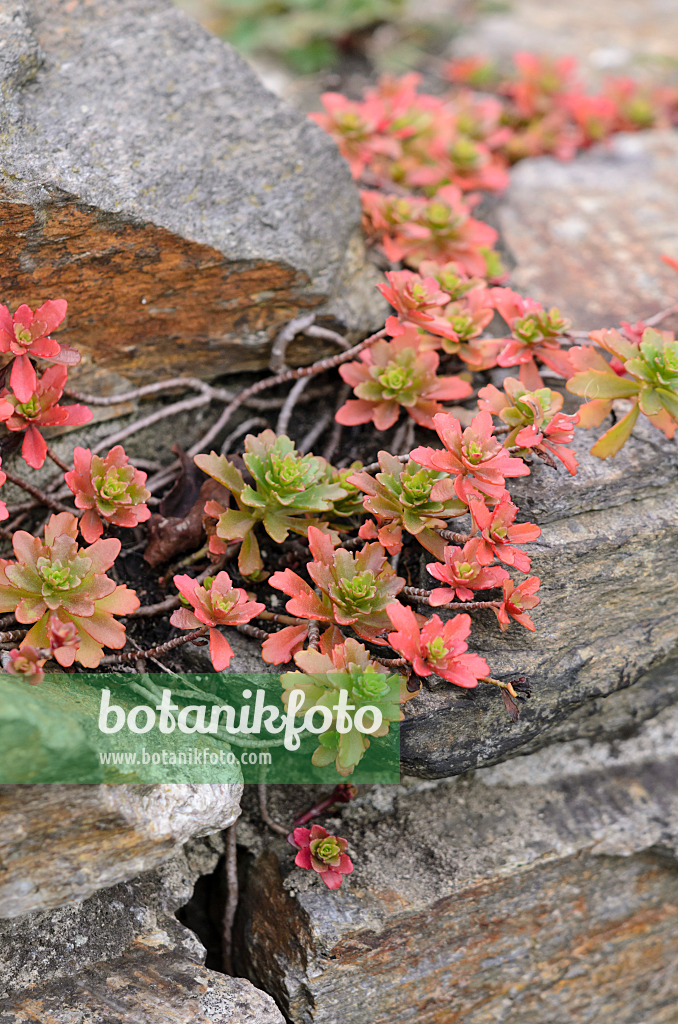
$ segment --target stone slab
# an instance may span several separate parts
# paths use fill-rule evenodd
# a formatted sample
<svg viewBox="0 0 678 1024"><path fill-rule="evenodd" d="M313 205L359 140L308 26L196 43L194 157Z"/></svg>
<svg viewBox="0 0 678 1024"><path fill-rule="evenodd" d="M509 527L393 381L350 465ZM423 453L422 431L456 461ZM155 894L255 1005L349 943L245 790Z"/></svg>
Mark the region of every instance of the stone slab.
<svg viewBox="0 0 678 1024"><path fill-rule="evenodd" d="M188 839L226 828L238 818L242 785L174 785L10 785L0 786L0 918L13 918L31 911L54 908L76 899L81 899L152 868L173 856Z"/></svg>
<svg viewBox="0 0 678 1024"><path fill-rule="evenodd" d="M678 180L675 170L678 159L678 132L668 130L620 134L567 163L546 156L522 161L512 169L510 187L497 204L492 220L498 225L511 269L510 285L550 307L556 305L578 330L591 330L646 318L674 304L678 295L678 276L660 260L663 253L678 259L678 242L674 226L678 217ZM678 317L665 323L669 329L678 329Z"/></svg>
<svg viewBox="0 0 678 1024"><path fill-rule="evenodd" d="M673 1024L678 996L678 980L674 968L678 954L678 805L676 794L678 712L674 707L647 724L635 738L619 743L571 743L446 782L410 782L400 787L375 787L344 808L341 818L323 820L327 829L347 838L356 869L331 893L316 875L293 867L294 850L262 832L256 810L251 811L250 831L239 829L240 842L251 851L239 950L249 976L276 997L292 1024L391 1024L394 1020L424 1024L561 1024L600 1021L622 1024ZM299 795L276 788L269 791L269 806L276 820L286 822L299 808Z"/></svg>
<svg viewBox="0 0 678 1024"><path fill-rule="evenodd" d="M0 922L0 1021L15 1022L45 1020L67 1024L116 1020L192 1024L283 1024L271 998L244 979L229 978L204 968L205 950L197 937L177 920L176 913L191 897L198 877L214 870L223 851L223 838L218 834L190 842L170 860L140 876L54 910L36 912Z"/></svg>
<svg viewBox="0 0 678 1024"><path fill-rule="evenodd" d="M56 982L27 991L0 1004L0 1024L32 1024L37 1020L58 1024L283 1024L283 1018L270 997L258 991L246 980L227 977L165 950L138 943L126 956L116 961L94 965L83 976L65 977Z"/></svg>
<svg viewBox="0 0 678 1024"><path fill-rule="evenodd" d="M197 963L204 963L204 949L197 936L179 923L175 913L191 898L196 880L203 873L214 869L223 850L223 838L218 834L191 841L174 856L157 867L116 885L99 891L84 899L72 901L55 909L34 911L11 919L0 920L0 1001L38 984L42 985L66 975L81 974L92 965L124 956L138 942L162 947Z"/></svg>

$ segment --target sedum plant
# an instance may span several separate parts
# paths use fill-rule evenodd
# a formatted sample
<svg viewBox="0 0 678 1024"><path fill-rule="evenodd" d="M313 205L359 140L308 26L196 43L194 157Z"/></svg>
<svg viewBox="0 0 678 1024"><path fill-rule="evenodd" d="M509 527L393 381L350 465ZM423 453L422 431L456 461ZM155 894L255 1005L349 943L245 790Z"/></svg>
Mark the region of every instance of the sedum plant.
<svg viewBox="0 0 678 1024"><path fill-rule="evenodd" d="M505 492L500 502L491 510L481 501L472 501L470 506L474 524L479 532L479 544L475 555L481 564L490 565L495 558L523 572L529 571L531 563L529 557L514 546L536 541L541 534L540 528L534 523L514 523L519 510L517 506L511 502L509 493Z"/></svg>
<svg viewBox="0 0 678 1024"><path fill-rule="evenodd" d="M31 645L23 644L21 648L15 648L9 651L9 659L3 670L11 675L19 677L30 685L39 685L45 678L44 667L46 660L43 652Z"/></svg>
<svg viewBox="0 0 678 1024"><path fill-rule="evenodd" d="M428 573L444 585L433 589L428 597L430 605L436 607L448 604L454 600L471 601L475 599L477 590L491 589L499 585L510 575L506 570L479 560L479 549L482 543L481 538L473 537L462 547L447 545L444 549L442 562L427 563Z"/></svg>
<svg viewBox="0 0 678 1024"><path fill-rule="evenodd" d="M135 591L116 583L106 574L119 554L121 545L118 539L98 540L88 547L80 548L77 541L78 519L65 511L51 517L45 528L44 541L23 531L16 531L13 537L15 561L3 560L0 566L0 611L13 613L18 623L32 624L21 646L51 650L49 631L54 629L53 621L74 631L74 643L56 647L52 654L61 665L70 666L76 660L86 668L96 668L103 656L103 646L119 650L125 645L125 628L113 616L130 614L140 606Z"/></svg>
<svg viewBox="0 0 678 1024"><path fill-rule="evenodd" d="M578 464L575 453L565 446L573 440L575 426L579 419L579 414L567 415L561 412L564 400L562 395L547 388L540 388L533 392L528 391L520 381L508 376L503 382L503 391L490 384L479 390L479 408L496 416L511 428L504 441L506 447L518 446L525 449L526 455L531 449L554 456L560 460L571 475L575 476Z"/></svg>
<svg viewBox="0 0 678 1024"><path fill-rule="evenodd" d="M623 446L630 436L641 412L670 439L678 427L678 343L673 334L646 328L638 346L614 330L604 330L591 333L592 339L613 357L609 364L598 349L591 346L576 347L571 350L570 357L576 371L567 382L567 389L572 393L590 400L579 410L579 424L586 427L599 425L610 412L615 399L625 399L631 402L630 410L596 442L590 451L601 458L613 457Z"/></svg>
<svg viewBox="0 0 678 1024"><path fill-rule="evenodd" d="M534 632L536 628L529 612L539 604L540 600L536 595L540 587L541 579L535 576L527 578L516 585L514 581L510 579L504 580L502 586L503 593L501 602L496 611L497 616L502 632L508 630L511 617L530 631Z"/></svg>
<svg viewBox="0 0 678 1024"><path fill-rule="evenodd" d="M211 544L213 552L223 550L223 541L241 541L239 568L244 575L253 575L264 566L253 528L260 522L274 542L280 543L286 539L290 531L305 536L310 524L322 522L334 503L347 497L348 492L328 475L329 467L325 460L312 454L301 455L287 435L277 437L272 430L266 430L257 436L246 435L243 460L253 482L247 482L238 468L222 454L195 455L195 463L199 468L230 490L238 508L224 509L217 501L208 501L205 507L206 514L217 518L215 543Z"/></svg>
<svg viewBox="0 0 678 1024"><path fill-rule="evenodd" d="M0 420L10 432L23 432L22 455L27 464L34 469L41 469L47 455L47 446L39 428L84 425L92 419L92 413L86 406L78 404L66 406L59 405L67 379L67 366L56 365L47 368L38 379L34 390L23 403L14 392L6 388L0 392Z"/></svg>
<svg viewBox="0 0 678 1024"><path fill-rule="evenodd" d="M72 365L80 361L80 355L69 346L61 344L49 336L62 322L66 315L67 305L66 300L49 300L34 311L24 303L12 316L6 306L0 304L0 352L13 355L9 384L19 403L28 403L37 389L38 382L32 358L44 358L51 362Z"/></svg>
<svg viewBox="0 0 678 1024"><path fill-rule="evenodd" d="M218 627L225 625L239 625L247 623L266 608L263 604L250 600L243 589L233 587L230 577L225 571L221 571L214 577L207 577L201 584L187 575L174 575L174 582L182 597L190 607L180 608L173 612L170 621L176 627L183 630L193 630L207 627L209 634L209 646L212 663L217 673L228 667L233 656L232 648Z"/></svg>
<svg viewBox="0 0 678 1024"><path fill-rule="evenodd" d="M489 674L489 667L483 658L475 654L467 653L468 647L466 640L471 630L471 618L466 614L456 615L443 623L438 615L434 615L420 627L412 609L403 605L393 604L387 610L389 618L396 631L389 634L389 644L409 662L417 676L428 676L434 674L464 688L475 688L478 684L478 680Z"/></svg>
<svg viewBox="0 0 678 1024"><path fill-rule="evenodd" d="M364 509L375 516L377 523L374 533L391 555L401 550L403 530L415 537L421 545L437 557L442 557L445 541L436 531L445 527L449 519L464 514L467 510L467 505L454 495L436 501L431 494L438 483L451 479L447 473L423 468L411 460L405 467L398 458L383 450L377 455L381 471L374 476L366 472L355 472L349 479L364 492ZM368 539L370 533L369 522L361 530L360 535Z"/></svg>
<svg viewBox="0 0 678 1024"><path fill-rule="evenodd" d="M437 324L439 329L448 330L448 326L438 314L440 310L450 302L450 296L441 289L435 277L431 276L426 277L412 271L386 272L387 284L378 284L377 288L396 311L397 316L387 319L386 328L389 334L394 335L403 331L402 324L409 324L426 329L431 324Z"/></svg>
<svg viewBox="0 0 678 1024"><path fill-rule="evenodd" d="M469 275L487 276L487 265L483 250L492 249L498 237L495 228L470 216L470 207L457 185L449 184L439 189L432 198L411 200L409 214L387 234L382 235L381 242L386 256L392 261L402 260L416 270L424 260L435 260L440 263L455 262ZM367 207L378 234L380 229L379 210Z"/></svg>
<svg viewBox="0 0 678 1024"><path fill-rule="evenodd" d="M291 598L285 607L289 613L304 619L333 623L340 627L351 626L360 637L376 644L386 644L381 634L390 625L385 609L392 603L405 584L405 580L397 576L387 559L384 549L379 543L368 543L356 554L341 548L336 549L332 539L312 525L308 531L309 547L314 560L307 564L307 573L319 589L320 595L291 569L274 572L269 581L271 586L284 592Z"/></svg>
<svg viewBox="0 0 678 1024"><path fill-rule="evenodd" d="M319 736L319 744L312 757L313 764L323 767L334 763L338 773L343 776L351 775L370 745L369 737L352 726L348 732L338 732L337 727L337 703L341 690L346 691L347 704L355 708L374 707L382 713L382 725L372 735L379 737L388 733L390 723L402 719L400 703L416 695L407 690L403 676L372 660L366 648L356 640L349 638L338 644L333 644L329 635L325 634L320 643L320 650L309 649L297 652L294 659L299 671L289 671L280 676L283 689L283 702L287 708L292 689L304 692L304 701L296 715L302 716L313 707L327 708L332 716L332 726ZM366 712L365 721L369 728L375 723L371 712Z"/></svg>
<svg viewBox="0 0 678 1024"><path fill-rule="evenodd" d="M434 427L445 448L442 450L421 446L411 452L411 458L426 468L449 474L454 481L442 481L432 490L435 498L455 493L459 499L467 504L475 497L499 501L504 493L506 477L513 477L529 475L530 470L521 459L512 457L494 436L491 416L486 412L480 412L466 429L462 431L460 421L450 414L439 414L434 419Z"/></svg>
<svg viewBox="0 0 678 1024"><path fill-rule="evenodd" d="M348 400L336 414L337 421L345 426L372 422L378 430L385 430L395 424L403 408L416 423L430 427L436 413L442 411L440 400L462 400L471 394L471 384L457 376L438 377L439 357L434 351L421 352L417 328L411 325L403 329L403 333L390 341L378 341L360 354L359 360L345 364L340 368L341 378L353 387L356 398Z"/></svg>
<svg viewBox="0 0 678 1024"><path fill-rule="evenodd" d="M80 529L85 540L92 543L102 535L104 527L102 521L119 526L133 527L149 519L151 512L146 503L151 493L145 488L146 474L130 465L129 460L122 446L118 444L103 458L79 446L73 452L74 469L64 474L64 480L74 495L76 508L86 511L80 521Z"/></svg>
<svg viewBox="0 0 678 1024"><path fill-rule="evenodd" d="M350 858L346 852L348 845L346 840L331 834L322 826L315 824L310 829L297 826L290 835L289 840L299 851L295 858L295 864L305 869L315 871L329 889L339 889L345 875L352 873L353 865Z"/></svg>
<svg viewBox="0 0 678 1024"><path fill-rule="evenodd" d="M497 358L497 364L502 367L519 366L520 383L531 390L537 390L544 385L539 373L538 362L543 363L560 375L567 378L571 375L572 369L567 353L562 348L561 341L570 326L555 307L547 311L536 301L527 299L508 288L495 288L494 294L495 307L511 330L511 336Z"/></svg>

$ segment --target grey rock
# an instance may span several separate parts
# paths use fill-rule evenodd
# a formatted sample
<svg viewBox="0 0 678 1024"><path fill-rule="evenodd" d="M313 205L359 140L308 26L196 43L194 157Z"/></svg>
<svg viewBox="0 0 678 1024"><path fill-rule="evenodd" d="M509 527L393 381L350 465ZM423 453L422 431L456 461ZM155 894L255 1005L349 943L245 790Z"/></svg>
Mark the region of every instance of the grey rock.
<svg viewBox="0 0 678 1024"><path fill-rule="evenodd" d="M217 834L213 843L208 840L194 840L161 866L122 883L95 893L87 899L74 901L53 910L43 910L0 921L0 999L5 999L31 986L78 973L98 962L112 960L125 954L137 941L166 948L198 963L204 961L204 949L195 935L179 924L175 914L190 898L198 875L215 868L218 859L220 838Z"/></svg>
<svg viewBox="0 0 678 1024"><path fill-rule="evenodd" d="M514 263L510 284L550 307L556 305L580 331L612 326L623 320L633 322L674 304L678 286L675 272L660 261L663 254L678 258L678 248L673 228L678 212L678 187L674 170L678 156L678 132L657 130L618 135L567 163L548 157L524 160L512 170L510 187L498 203L493 218L500 230L509 261ZM666 320L666 328L675 327L675 321Z"/></svg>
<svg viewBox="0 0 678 1024"><path fill-rule="evenodd" d="M29 27L24 4L20 2L8 2L0 6L0 109L7 104L11 104L15 91L35 77L40 61L38 42Z"/></svg>
<svg viewBox="0 0 678 1024"><path fill-rule="evenodd" d="M384 306L374 287L376 272L365 264L358 193L333 141L309 119L272 96L233 49L214 38L168 0L101 0L73 5L63 0L2 0L0 22L8 32L0 57L0 202L9 258L0 273L0 299L13 305L61 295L70 301L69 321L62 335L100 369L144 379L181 372L208 375L265 366L267 345L281 325L308 308L355 333L378 325Z"/></svg>
<svg viewBox="0 0 678 1024"><path fill-rule="evenodd" d="M13 918L32 911L57 907L75 899L81 899L154 867L173 856L187 840L228 827L238 816L242 785L72 785L0 786L0 918Z"/></svg>
<svg viewBox="0 0 678 1024"><path fill-rule="evenodd" d="M466 22L465 31L452 42L455 55L487 55L507 66L512 55L520 50L556 57L576 57L579 72L588 84L598 86L605 75L631 75L637 79L664 85L670 68L678 55L678 11L673 3L662 0L641 4L631 0L598 0L595 4L582 0L574 0L566 5L543 3L538 0L515 0L510 4L467 9L460 13ZM425 14L429 0L414 0L415 10L420 7Z"/></svg>
<svg viewBox="0 0 678 1024"><path fill-rule="evenodd" d="M36 1012L56 1022L93 1021L157 1022L178 1021L221 1024L278 1024L283 1020L269 996L255 989L249 981L219 975L203 967L205 951L197 937L177 921L176 912L191 898L198 876L213 872L223 850L223 840L219 834L188 842L176 856L150 872L54 910L36 912L0 922L0 1020L16 1022L35 1020Z"/></svg>
<svg viewBox="0 0 678 1024"><path fill-rule="evenodd" d="M497 693L484 686L468 695L441 681L411 701L401 732L403 769L426 778L457 774L571 736L595 708L599 716L587 728L620 735L670 702L675 663L664 665L678 641L678 626L674 611L678 597L678 579L673 568L678 534L678 447L646 423L615 459L601 461L588 454L596 432L578 432L574 445L581 463L576 477L535 463L530 476L511 483L511 492L523 518L541 525L541 538L524 549L533 557L531 574L541 577L540 603L532 615L537 629L533 634L515 623L502 635L492 611L475 614L471 647L486 657L493 675L505 680L526 674L534 691L515 725L507 717ZM643 680L627 709L632 718L610 708L610 725L604 724L608 708L604 699ZM421 586L431 587L432 580L423 568ZM575 712L580 716L569 727L567 723Z"/></svg>
<svg viewBox="0 0 678 1024"><path fill-rule="evenodd" d="M678 710L670 708L643 727L636 737L620 743L571 743L459 778L436 782L407 781L399 787L373 787L344 808L340 818L323 821L329 830L347 838L356 869L331 893L316 875L293 867L293 850L264 836L264 853L242 828L239 840L253 852L244 896L245 920L239 950L249 977L273 994L294 1024L422 1022L458 1020L468 1024L570 1024L574 1021L671 1024L678 994L674 965L678 956L677 903L678 802L674 783L678 766ZM287 821L298 809L298 797L284 789L269 792L271 810L278 821ZM249 828L261 834L255 814Z"/></svg>
<svg viewBox="0 0 678 1024"><path fill-rule="evenodd" d="M84 973L29 990L0 1004L0 1024L29 1024L37 1019L49 1020L56 1024L166 1024L169 1020L188 1024L283 1024L283 1019L271 998L256 989L246 980L226 977L169 951L139 943L126 955L115 961L96 964Z"/></svg>

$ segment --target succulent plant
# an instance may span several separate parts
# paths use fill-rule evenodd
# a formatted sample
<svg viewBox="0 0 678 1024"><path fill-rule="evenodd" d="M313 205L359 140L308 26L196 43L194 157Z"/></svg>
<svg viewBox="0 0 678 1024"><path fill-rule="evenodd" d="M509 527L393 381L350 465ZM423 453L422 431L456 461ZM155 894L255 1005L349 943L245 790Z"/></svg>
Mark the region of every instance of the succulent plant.
<svg viewBox="0 0 678 1024"><path fill-rule="evenodd" d="M417 327L408 324L403 332L390 341L378 341L360 353L359 360L343 364L340 368L341 377L353 387L356 398L348 400L336 414L337 421L345 425L354 425L373 421L378 430L385 430L394 425L403 409L420 425L431 427L433 416L441 411L440 400L460 400L469 396L472 390L470 384L459 377L437 377L439 358L435 351L421 352Z"/></svg>
<svg viewBox="0 0 678 1024"><path fill-rule="evenodd" d="M485 260L480 250L484 247L493 247L497 238L497 232L487 224L470 216L470 208L461 191L456 185L451 184L441 187L436 194L422 205L416 208L413 222L404 224L396 235L388 254L391 259L401 258L409 265L417 269L423 260L435 259L441 263L455 261L469 275L485 276L486 268Z"/></svg>
<svg viewBox="0 0 678 1024"><path fill-rule="evenodd" d="M265 605L250 600L243 589L233 587L230 577L225 571L221 571L214 577L207 577L202 584L187 575L176 575L172 580L182 596L191 607L180 608L174 611L170 619L171 624L180 629L191 630L205 626L209 628L209 646L213 667L219 672L228 667L233 656L232 648L218 627L224 625L239 625L248 622L265 609Z"/></svg>
<svg viewBox="0 0 678 1024"><path fill-rule="evenodd" d="M267 429L257 436L246 435L243 460L252 477L252 483L247 483L239 469L222 454L196 455L195 462L197 466L232 492L238 509L226 509L213 500L205 505L205 514L217 517L216 536L221 541L242 540L238 566L244 575L251 575L263 567L258 543L253 531L257 523L261 523L270 537L278 543L284 542L290 531L305 536L309 525L322 522L326 517L319 514L331 512L334 502L347 498L348 491L330 478L326 460L311 454L301 455L287 435L276 436L273 430Z"/></svg>
<svg viewBox="0 0 678 1024"><path fill-rule="evenodd" d="M346 840L331 834L322 826L315 824L309 829L304 827L295 828L288 839L299 851L295 858L295 865L318 873L329 889L339 888L345 875L350 874L353 870L353 865L346 851L348 845Z"/></svg>
<svg viewBox="0 0 678 1024"><path fill-rule="evenodd" d="M529 630L534 632L536 628L529 614L532 609L538 605L540 600L536 595L541 582L539 577L529 577L517 585L509 578L502 583L503 597L500 605L496 612L502 633L508 629L511 617Z"/></svg>
<svg viewBox="0 0 678 1024"><path fill-rule="evenodd" d="M332 509L327 513L330 523L340 529L347 524L341 524L341 520L362 516L364 510L363 505L363 493L351 480L353 475L362 470L362 462L355 461L349 466L338 469L328 464L327 469L327 482L340 486L346 493L346 497L332 501Z"/></svg>
<svg viewBox="0 0 678 1024"><path fill-rule="evenodd" d="M530 568L530 558L523 552L517 549L514 545L532 542L540 536L542 530L534 523L514 523L519 510L510 500L510 495L506 491L500 502L491 511L482 501L472 500L470 506L474 524L480 532L476 554L479 564L490 565L495 557L523 572L528 572Z"/></svg>
<svg viewBox="0 0 678 1024"><path fill-rule="evenodd" d="M409 662L417 675L424 676L434 674L464 688L476 688L479 679L489 674L489 668L484 659L475 654L467 653L468 647L466 641L471 629L471 618L466 614L456 615L444 622L435 614L420 627L412 608L395 603L386 610L396 631L389 634L388 643Z"/></svg>
<svg viewBox="0 0 678 1024"><path fill-rule="evenodd" d="M404 270L385 273L389 284L377 284L378 289L397 312L400 320L426 329L428 324L435 320L441 309L449 303L451 297L441 289L435 277Z"/></svg>
<svg viewBox="0 0 678 1024"><path fill-rule="evenodd" d="M103 521L120 526L133 527L149 519L151 512L145 503L150 496L150 492L144 487L146 474L130 465L123 446L117 445L103 458L82 447L76 446L73 453L74 469L66 473L64 477L66 483L75 496L75 504L77 508L86 510L80 521L80 529L85 540L92 543L103 534Z"/></svg>
<svg viewBox="0 0 678 1024"><path fill-rule="evenodd" d="M288 612L301 618L334 623L339 626L351 625L359 636L376 644L385 644L382 632L390 626L385 610L405 584L405 580L397 576L388 561L383 547L377 543L368 543L356 554L335 546L330 537L311 525L308 531L309 546L314 560L307 565L308 574L320 590L320 596L300 577L290 569L275 572L269 579L270 585L286 593L291 599L286 606Z"/></svg>
<svg viewBox="0 0 678 1024"><path fill-rule="evenodd" d="M520 381L533 392L543 386L536 360L540 361L564 377L571 377L572 367L567 353L561 348L561 339L570 326L555 307L547 311L536 301L525 298L508 288L494 288L493 292L496 308L511 330L511 335L497 360L499 366L508 367L519 365Z"/></svg>
<svg viewBox="0 0 678 1024"><path fill-rule="evenodd" d="M10 375L10 386L20 403L28 403L37 388L37 376L30 357L37 357L72 365L80 361L80 355L68 346L63 345L47 336L60 325L66 315L67 305L66 300L48 300L33 312L28 305L20 305L12 317L7 306L0 305L0 352L13 354Z"/></svg>
<svg viewBox="0 0 678 1024"><path fill-rule="evenodd" d="M369 737L354 727L347 732L338 732L336 726L336 707L340 691L345 690L347 694L347 704L356 709L366 706L377 708L382 716L381 727L371 734L378 737L387 735L390 723L402 719L400 703L414 696L404 685L404 677L373 660L364 646L354 639L348 638L342 644L333 644L327 634L317 651L310 649L297 652L294 659L299 670L281 674L284 704L287 708L291 689L303 691L305 700L296 714L303 715L313 707L325 707L333 714L332 726L319 736L319 745L312 757L313 765L324 767L334 763L338 773L343 776L350 775L370 745ZM371 727L374 723L373 716L365 714L365 724Z"/></svg>
<svg viewBox="0 0 678 1024"><path fill-rule="evenodd" d="M597 441L591 450L593 454L603 458L615 455L629 438L641 412L670 439L678 427L678 343L673 334L646 328L639 345L635 345L615 330L604 330L591 333L591 338L614 357L609 364L600 352L591 346L571 348L570 357L576 372L567 382L568 391L591 400L579 410L579 424L585 427L599 425L610 412L614 399L629 399L632 403L631 409Z"/></svg>
<svg viewBox="0 0 678 1024"><path fill-rule="evenodd" d="M528 475L530 470L521 459L512 457L493 435L492 418L488 412L480 412L463 432L459 421L450 414L438 414L434 419L434 426L445 448L440 450L420 446L411 452L411 459L427 468L449 474L454 477L454 485L449 481L442 481L435 486L432 493L433 498L449 497L451 491L457 495L461 501L468 503L471 498L486 495L490 500L500 501L505 489L505 478Z"/></svg>
<svg viewBox="0 0 678 1024"><path fill-rule="evenodd" d="M18 622L32 625L20 647L51 649L50 637L56 628L56 620L72 634L72 626L76 631L75 642L53 649L54 656L61 665L70 666L75 659L86 668L96 668L103 655L103 646L119 650L125 645L125 627L112 616L129 614L140 606L136 594L125 586L119 586L105 574L119 553L121 545L118 539L98 540L90 546L81 549L77 544L78 519L65 511L52 516L45 527L44 541L23 531L15 531L12 540L16 561L0 560L0 612L13 612Z"/></svg>
<svg viewBox="0 0 678 1024"><path fill-rule="evenodd" d="M45 652L41 651L30 645L23 644L21 648L9 650L9 657L3 671L22 678L30 685L39 685L44 679Z"/></svg>
<svg viewBox="0 0 678 1024"><path fill-rule="evenodd" d="M503 382L503 392L491 384L479 389L479 408L496 416L511 428L504 441L506 447L517 446L549 453L559 459L571 474L575 476L578 463L575 453L565 446L572 441L579 414L567 415L561 412L564 399L562 395L546 387L529 392L520 381L508 376Z"/></svg>
<svg viewBox="0 0 678 1024"><path fill-rule="evenodd" d="M22 456L32 468L39 469L45 462L47 447L38 427L82 425L92 420L92 413L86 406L77 404L64 407L58 404L67 381L67 367L62 365L55 365L47 368L37 380L35 391L29 395L25 402L21 402L16 394L6 388L0 393L0 420L9 431L25 431L22 447Z"/></svg>
<svg viewBox="0 0 678 1024"><path fill-rule="evenodd" d="M453 600L470 601L476 598L475 591L493 588L499 585L509 576L508 572L500 567L481 564L478 558L478 550L482 542L480 538L474 537L462 547L454 546L445 546L443 556L443 563L428 563L427 568L430 575L445 585L432 590L429 596L429 602L433 607L448 604Z"/></svg>
<svg viewBox="0 0 678 1024"><path fill-rule="evenodd" d="M435 531L445 527L449 519L464 514L468 507L454 495L436 502L431 493L438 481L450 479L449 473L423 468L411 460L405 467L398 458L385 451L380 451L377 458L382 471L374 476L365 472L354 473L349 479L365 492L364 509L376 516L378 527L378 539L392 555L401 549L403 529L418 539L419 543L437 557L442 557L446 542Z"/></svg>

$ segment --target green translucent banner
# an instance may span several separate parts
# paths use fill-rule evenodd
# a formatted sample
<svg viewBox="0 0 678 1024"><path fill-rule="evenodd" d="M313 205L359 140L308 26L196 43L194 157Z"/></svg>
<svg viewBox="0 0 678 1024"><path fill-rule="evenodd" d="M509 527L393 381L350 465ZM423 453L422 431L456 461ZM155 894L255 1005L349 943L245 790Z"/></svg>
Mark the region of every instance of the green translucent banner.
<svg viewBox="0 0 678 1024"><path fill-rule="evenodd" d="M386 736L375 736L375 717L350 707L345 690L331 711L304 714L302 707L294 715L282 705L279 677L273 673L152 674L63 672L50 674L36 687L15 676L0 674L0 784L69 783L222 783L227 782L301 784L335 784L343 780L359 783L396 783L400 781L400 724L390 723ZM333 755L349 743L352 750L366 749L350 776L338 773Z"/></svg>

